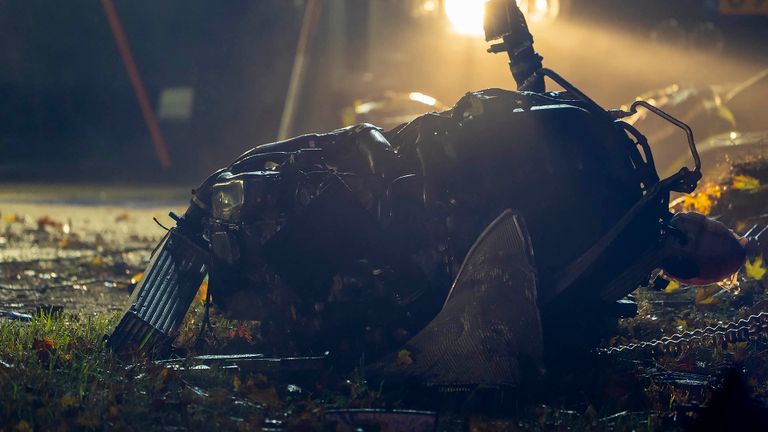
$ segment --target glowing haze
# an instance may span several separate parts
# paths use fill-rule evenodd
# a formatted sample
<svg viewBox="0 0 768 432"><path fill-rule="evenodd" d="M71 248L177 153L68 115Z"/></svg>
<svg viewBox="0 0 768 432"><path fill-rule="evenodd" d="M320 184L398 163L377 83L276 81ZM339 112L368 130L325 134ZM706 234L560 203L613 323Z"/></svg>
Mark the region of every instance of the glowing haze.
<svg viewBox="0 0 768 432"><path fill-rule="evenodd" d="M445 0L445 12L453 28L457 33L475 36L482 36L484 33L483 25L484 17L484 5L489 0ZM559 9L559 1L555 0L517 0L516 2L524 14L532 21L540 21L554 18L558 15Z"/></svg>
<svg viewBox="0 0 768 432"><path fill-rule="evenodd" d="M488 0L446 0L445 5L445 11L447 16L455 31L462 34L473 35L483 35L484 5Z"/></svg>

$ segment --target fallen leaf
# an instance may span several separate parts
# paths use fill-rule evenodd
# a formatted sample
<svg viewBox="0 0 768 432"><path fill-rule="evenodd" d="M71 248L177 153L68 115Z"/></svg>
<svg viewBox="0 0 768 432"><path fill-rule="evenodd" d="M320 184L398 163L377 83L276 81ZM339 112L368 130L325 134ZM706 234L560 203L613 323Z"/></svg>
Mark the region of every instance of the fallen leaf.
<svg viewBox="0 0 768 432"><path fill-rule="evenodd" d="M54 339L49 338L44 338L40 339L33 339L32 349L36 352L38 359L42 362L47 362L55 345Z"/></svg>
<svg viewBox="0 0 768 432"><path fill-rule="evenodd" d="M130 279L130 284L132 285L136 285L141 280L143 276L143 272L140 272L136 274Z"/></svg>
<svg viewBox="0 0 768 432"><path fill-rule="evenodd" d="M733 127L737 126L736 125L735 115L733 113L729 108L724 105L718 105L716 112L718 117L726 121Z"/></svg>
<svg viewBox="0 0 768 432"><path fill-rule="evenodd" d="M240 340L249 343L253 343L253 337L250 329L244 323L240 323L234 328L230 328L227 333L227 337L232 340L229 342L236 342Z"/></svg>
<svg viewBox="0 0 768 432"><path fill-rule="evenodd" d="M664 292L669 293L675 292L681 288L681 284L677 281L673 280L672 279L664 290Z"/></svg>
<svg viewBox="0 0 768 432"><path fill-rule="evenodd" d="M695 296L695 303L698 305L709 305L714 304L720 301L720 299L714 296L722 289L717 286L705 286L697 289Z"/></svg>
<svg viewBox="0 0 768 432"><path fill-rule="evenodd" d="M753 177L748 176L744 175L738 175L733 178L732 185L733 188L739 190L751 191L755 191L759 189L761 185L759 180Z"/></svg>
<svg viewBox="0 0 768 432"><path fill-rule="evenodd" d="M680 211L684 212L691 211L695 211L707 215L711 212L712 208L720 197L722 193L722 188L718 185L708 184L703 186L702 186L700 191L692 194L688 194L682 197L681 200L675 200L676 204L681 202Z"/></svg>
<svg viewBox="0 0 768 432"><path fill-rule="evenodd" d="M253 342L253 338L250 330L246 325L242 324L239 324L237 332L238 336L248 342Z"/></svg>
<svg viewBox="0 0 768 432"><path fill-rule="evenodd" d="M236 392L239 392L241 388L242 384L241 380L240 379L236 374L233 379L233 387Z"/></svg>
<svg viewBox="0 0 768 432"><path fill-rule="evenodd" d="M4 215L3 216L3 221L7 223L23 223L25 218L17 214L6 214Z"/></svg>
<svg viewBox="0 0 768 432"><path fill-rule="evenodd" d="M60 407L65 410L66 410L73 407L77 404L78 400L76 398L69 394L65 394L60 398L59 403Z"/></svg>
<svg viewBox="0 0 768 432"><path fill-rule="evenodd" d="M766 268L764 264L762 255L756 257L753 261L749 260L745 263L745 273L751 278L755 280L762 280L766 273Z"/></svg>
<svg viewBox="0 0 768 432"><path fill-rule="evenodd" d="M206 276L200 286L195 296L195 301L199 303L204 303L206 300L207 295L208 291L208 277Z"/></svg>
<svg viewBox="0 0 768 432"><path fill-rule="evenodd" d="M743 362L747 357L748 353L749 343L747 342L737 342L732 344L728 344L728 349L734 356L734 360L739 362Z"/></svg>
<svg viewBox="0 0 768 432"><path fill-rule="evenodd" d="M16 425L14 429L17 432L31 432L34 430L33 429L30 424L26 421L24 420L20 420Z"/></svg>
<svg viewBox="0 0 768 432"><path fill-rule="evenodd" d="M33 349L38 351L45 350L49 351L53 349L55 344L54 340L50 338L44 338L40 339L33 339Z"/></svg>
<svg viewBox="0 0 768 432"><path fill-rule="evenodd" d="M48 216L44 216L36 220L38 228L42 230L46 227L50 227L56 229L60 229L64 226L62 223L54 220Z"/></svg>
<svg viewBox="0 0 768 432"><path fill-rule="evenodd" d="M399 366L408 366L412 364L413 362L412 355L410 351L403 349L398 352L396 363Z"/></svg>

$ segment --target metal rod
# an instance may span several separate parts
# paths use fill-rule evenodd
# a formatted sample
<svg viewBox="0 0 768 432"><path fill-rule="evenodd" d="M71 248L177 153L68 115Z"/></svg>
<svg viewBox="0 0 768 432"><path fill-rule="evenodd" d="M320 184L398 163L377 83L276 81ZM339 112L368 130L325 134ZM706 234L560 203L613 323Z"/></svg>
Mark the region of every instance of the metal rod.
<svg viewBox="0 0 768 432"><path fill-rule="evenodd" d="M147 128L149 132L157 156L163 169L168 169L171 165L171 161L169 153L154 113L148 98L123 28L112 0L100 0L103 7L120 55L127 73L139 105Z"/></svg>
<svg viewBox="0 0 768 432"><path fill-rule="evenodd" d="M638 100L633 103L630 108L631 113L636 113L639 106L642 106L662 118L673 124L685 132L689 148L695 164L694 172L700 172L701 168L701 160L697 150L692 129L685 123L653 105L643 100Z"/></svg>

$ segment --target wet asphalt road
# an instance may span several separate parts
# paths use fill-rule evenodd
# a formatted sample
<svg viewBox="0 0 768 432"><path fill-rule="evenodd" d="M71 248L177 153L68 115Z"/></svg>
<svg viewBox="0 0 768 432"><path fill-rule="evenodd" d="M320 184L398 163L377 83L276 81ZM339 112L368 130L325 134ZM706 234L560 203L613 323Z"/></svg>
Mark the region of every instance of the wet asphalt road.
<svg viewBox="0 0 768 432"><path fill-rule="evenodd" d="M39 309L62 308L69 312L95 312L116 311L124 308L137 275L142 271L154 246L165 232L152 218L157 218L164 226L172 226L173 222L168 215L169 211L182 212L186 206L187 190L179 188L128 187L88 185L2 185L0 189L0 311L34 312Z"/></svg>

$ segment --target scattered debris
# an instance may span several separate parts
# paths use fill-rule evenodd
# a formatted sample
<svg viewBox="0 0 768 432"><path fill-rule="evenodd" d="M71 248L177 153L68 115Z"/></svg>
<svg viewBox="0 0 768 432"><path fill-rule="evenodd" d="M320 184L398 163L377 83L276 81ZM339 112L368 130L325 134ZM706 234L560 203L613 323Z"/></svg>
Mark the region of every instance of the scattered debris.
<svg viewBox="0 0 768 432"><path fill-rule="evenodd" d="M29 314L6 310L0 310L0 318L21 321L27 321L25 322L31 321L32 315Z"/></svg>

